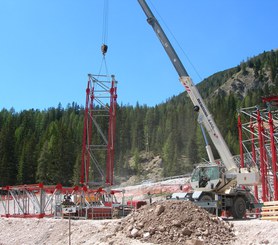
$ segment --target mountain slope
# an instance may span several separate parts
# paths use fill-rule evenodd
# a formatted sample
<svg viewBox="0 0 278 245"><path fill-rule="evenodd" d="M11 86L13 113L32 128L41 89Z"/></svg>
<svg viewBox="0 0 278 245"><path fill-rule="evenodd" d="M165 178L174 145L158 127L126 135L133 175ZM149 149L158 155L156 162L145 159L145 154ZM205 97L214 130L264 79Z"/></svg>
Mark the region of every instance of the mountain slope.
<svg viewBox="0 0 278 245"><path fill-rule="evenodd" d="M79 183L82 136L83 128L84 109L73 102L64 109L59 104L57 108L52 108L42 111L31 109L17 113L13 109L7 110L3 108L0 112L0 186L43 182L45 184L56 184L60 182L64 185L70 185ZM115 154L115 174L125 178L132 175L138 175L140 180L148 175L145 158L143 152L147 152L153 156L160 156L159 166L163 176L181 175L193 169L193 164L203 161L207 158L203 136L197 122L197 116L193 109L193 105L185 92L178 96L174 96L165 103L151 107L139 105L133 106L118 105L117 111ZM236 67L216 73L206 79L197 86L229 147L233 154L238 154L237 109L250 106L259 105L264 106L261 101L261 97L278 94L278 51L269 51L249 59ZM99 153L99 157L102 169L105 170L105 153ZM102 126L103 131L107 131L107 124L104 119ZM97 173L92 164L93 176ZM213 149L216 159L218 153Z"/></svg>
<svg viewBox="0 0 278 245"><path fill-rule="evenodd" d="M224 93L226 95L233 94L237 95L242 100L248 93L250 91L261 89L266 89L267 86L270 93L277 93L278 77L278 51L271 50L273 51L265 52L252 58L249 58L246 62L242 62L241 64L234 68L228 69L224 71L215 74L206 79L198 85L199 88L204 97L210 97L215 95Z"/></svg>

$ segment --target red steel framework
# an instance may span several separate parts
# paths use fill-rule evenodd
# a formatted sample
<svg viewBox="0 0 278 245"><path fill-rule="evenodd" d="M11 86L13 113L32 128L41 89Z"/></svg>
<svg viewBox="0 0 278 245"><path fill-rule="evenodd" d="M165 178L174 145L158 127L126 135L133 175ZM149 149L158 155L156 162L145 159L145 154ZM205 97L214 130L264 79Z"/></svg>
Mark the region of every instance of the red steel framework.
<svg viewBox="0 0 278 245"><path fill-rule="evenodd" d="M113 185L114 153L115 147L114 143L115 141L116 119L117 93L117 83L114 75L111 76L111 80L108 80L109 76L105 75L93 75L89 74L86 92L86 101L84 119L83 139L82 146L81 172L80 179L81 184L86 186L89 185L104 185L109 186ZM101 176L101 180L99 182L95 181L91 181L92 171L91 161L94 164L95 168ZM103 168L100 162L100 151L106 151L106 173L104 173ZM107 133L101 124L99 123L104 121L108 124L108 131ZM104 176L106 177L104 182Z"/></svg>
<svg viewBox="0 0 278 245"><path fill-rule="evenodd" d="M278 103L278 96L273 96L271 97L263 98L263 101L267 107L263 108L256 107L242 108L238 116L238 122L240 150L240 163L241 167L250 167L255 165L259 168L261 176L261 187L254 186L254 194L258 201L260 199L264 201L278 200L277 162L278 127L278 111L277 107Z"/></svg>
<svg viewBox="0 0 278 245"><path fill-rule="evenodd" d="M77 192L81 190L78 186L70 188L64 187L59 184L57 185L45 186L41 183L37 184L23 185L14 186L10 186L0 187L1 192L0 199L3 208L5 213L0 216L6 217L29 218L31 217L42 218L46 216L56 216L58 211L56 206L54 205L61 201L64 194L72 194Z"/></svg>
<svg viewBox="0 0 278 245"><path fill-rule="evenodd" d="M114 151L115 147L114 143L115 139L117 86L117 82L115 80L115 76L111 76L112 80L108 81L109 76L101 75L95 76L88 74L89 78L86 91L86 104L84 118L84 123L82 153L81 174L80 179L83 187L76 186L74 187L64 187L60 184L51 186L45 186L41 183L38 184L0 187L0 215L3 217L8 217L29 218L33 217L42 218L46 216L63 217L62 206L65 197L69 195L72 199L73 203L78 207L74 217L85 219L97 219L112 218L113 204L120 204L115 200L114 191L107 192L101 188L93 189L89 189L88 185L93 184L89 180L91 169L91 161L94 163L102 177L104 177L104 173L97 157L101 156L100 151L106 150L106 172L105 185L108 186L113 186ZM103 122L107 123L108 132L104 133Z"/></svg>
<svg viewBox="0 0 278 245"><path fill-rule="evenodd" d="M4 217L9 218L9 217L20 218L39 218L48 217L63 218L62 206L66 196L70 196L77 208L77 211L74 215L75 218L82 219L108 219L112 218L112 214L113 208L112 203L115 203L116 200L114 195L115 191L108 193L101 188L95 189L89 189L85 186L81 187L77 186L73 187L63 187L61 184L44 186L41 182L38 184L0 187L0 217Z"/></svg>

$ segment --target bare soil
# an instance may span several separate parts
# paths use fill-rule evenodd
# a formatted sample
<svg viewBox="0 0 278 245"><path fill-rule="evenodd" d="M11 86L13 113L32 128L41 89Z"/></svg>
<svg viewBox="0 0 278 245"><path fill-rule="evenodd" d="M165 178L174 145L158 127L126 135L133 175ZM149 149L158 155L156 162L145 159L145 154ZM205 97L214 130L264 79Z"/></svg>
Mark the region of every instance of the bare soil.
<svg viewBox="0 0 278 245"><path fill-rule="evenodd" d="M233 225L220 219L203 209L196 206L190 201L173 201L169 200L151 204L144 206L124 219L123 220L117 231L122 231L126 236L135 238L143 241L152 242L156 244L163 244L167 245L174 244L196 244L194 243L211 245L216 244L222 245L229 244L235 240Z"/></svg>
<svg viewBox="0 0 278 245"><path fill-rule="evenodd" d="M278 222L264 221L258 219L240 220L242 221L224 220L218 218L195 206L191 203L183 202L163 201L147 205L138 210L121 220L72 220L47 218L41 219L30 219L0 218L0 245L20 245L47 244L51 245L56 244L69 244L69 224L71 224L71 234L70 238L71 244L122 245L157 244L209 244L253 245L266 244L276 245L278 240Z"/></svg>

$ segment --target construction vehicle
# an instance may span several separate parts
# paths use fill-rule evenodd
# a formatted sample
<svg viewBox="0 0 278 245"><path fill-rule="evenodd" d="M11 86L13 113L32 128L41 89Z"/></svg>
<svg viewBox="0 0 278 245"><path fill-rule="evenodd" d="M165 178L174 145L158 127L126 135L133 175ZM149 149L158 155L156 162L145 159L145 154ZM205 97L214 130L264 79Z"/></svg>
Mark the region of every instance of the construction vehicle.
<svg viewBox="0 0 278 245"><path fill-rule="evenodd" d="M201 127L206 144L206 149L210 163L197 166L193 172L191 178L191 184L193 191L187 194L184 198L196 202L205 203L206 208L210 211L225 211L230 213L234 218L239 219L246 215L246 209L252 208L254 203L254 199L247 186L258 185L260 181L259 170L255 167L241 168L237 167L232 155L214 120L192 80L188 74L176 52L159 23L148 6L145 0L138 0L139 3L147 17L147 21L152 27L157 36L171 61L179 76L179 80L185 88L194 106L194 111L198 112L198 122ZM212 151L205 134L204 128L205 128L221 159L223 165L217 164L214 158ZM211 204L216 202L216 206Z"/></svg>

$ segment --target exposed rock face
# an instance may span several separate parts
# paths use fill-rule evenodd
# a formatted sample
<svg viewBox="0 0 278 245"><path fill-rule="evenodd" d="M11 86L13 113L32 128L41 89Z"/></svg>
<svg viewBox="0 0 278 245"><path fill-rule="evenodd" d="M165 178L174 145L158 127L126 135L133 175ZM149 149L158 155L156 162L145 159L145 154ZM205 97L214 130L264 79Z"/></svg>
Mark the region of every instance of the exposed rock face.
<svg viewBox="0 0 278 245"><path fill-rule="evenodd" d="M128 237L157 244L185 244L200 245L204 244L208 245L221 244L231 244L235 239L233 227L231 224L207 212L207 211L196 206L192 202L186 201L174 201L169 200L141 207L139 210L135 211L123 219L117 230L123 232Z"/></svg>
<svg viewBox="0 0 278 245"><path fill-rule="evenodd" d="M271 79L271 72L265 68L262 76L264 80L260 80L262 79L255 75L255 72L253 68L246 67L245 72L245 74L242 70L236 73L226 81L220 87L216 89L215 94L223 93L223 92L228 95L228 94L233 93L237 95L241 98L244 98L247 94L249 90L255 89L262 88L267 84L270 86L275 86L275 85Z"/></svg>

